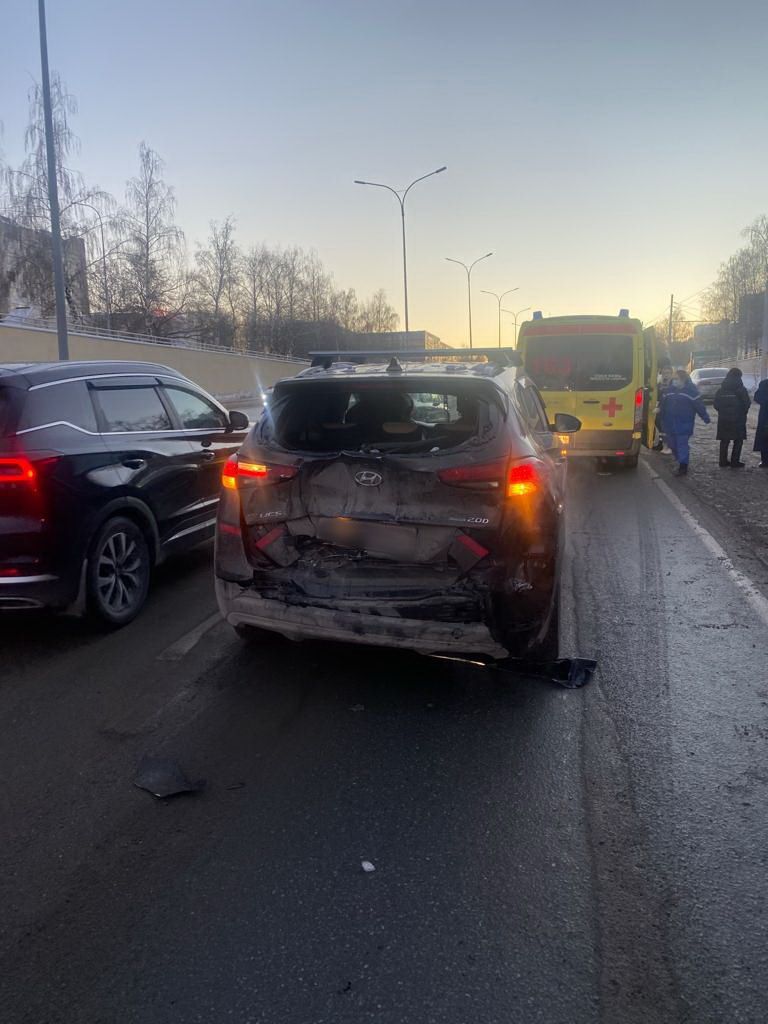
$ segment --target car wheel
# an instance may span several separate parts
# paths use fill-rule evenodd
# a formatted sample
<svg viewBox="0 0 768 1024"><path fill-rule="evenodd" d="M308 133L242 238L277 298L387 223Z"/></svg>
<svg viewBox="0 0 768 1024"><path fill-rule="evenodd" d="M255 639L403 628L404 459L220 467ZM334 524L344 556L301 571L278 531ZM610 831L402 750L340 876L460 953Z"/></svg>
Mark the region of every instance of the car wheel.
<svg viewBox="0 0 768 1024"><path fill-rule="evenodd" d="M559 585L553 597L553 605L547 630L542 638L531 650L531 654L539 660L556 660L559 656L560 622L560 590Z"/></svg>
<svg viewBox="0 0 768 1024"><path fill-rule="evenodd" d="M634 455L632 456L625 456L623 459L623 467L631 469L637 468L639 460L639 455Z"/></svg>
<svg viewBox="0 0 768 1024"><path fill-rule="evenodd" d="M118 627L126 624L136 617L146 601L151 573L151 560L148 545L140 528L130 518L118 517L109 520L102 526L92 545L89 557L87 573L87 595L89 612L96 619L107 626Z"/></svg>

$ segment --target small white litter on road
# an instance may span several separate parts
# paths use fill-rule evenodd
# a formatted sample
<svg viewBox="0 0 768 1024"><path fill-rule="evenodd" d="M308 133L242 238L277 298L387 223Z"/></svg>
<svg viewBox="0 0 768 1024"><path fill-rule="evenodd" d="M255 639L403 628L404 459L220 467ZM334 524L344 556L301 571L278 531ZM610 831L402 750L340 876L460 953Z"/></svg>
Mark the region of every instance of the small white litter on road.
<svg viewBox="0 0 768 1024"><path fill-rule="evenodd" d="M365 873L373 873L376 869L374 864L364 859L361 863L362 868Z"/></svg>

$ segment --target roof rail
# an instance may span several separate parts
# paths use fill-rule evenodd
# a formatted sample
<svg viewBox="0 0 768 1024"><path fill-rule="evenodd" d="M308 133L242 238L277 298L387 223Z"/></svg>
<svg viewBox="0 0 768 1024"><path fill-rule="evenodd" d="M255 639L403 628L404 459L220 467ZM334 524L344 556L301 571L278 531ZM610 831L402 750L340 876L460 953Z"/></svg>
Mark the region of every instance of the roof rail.
<svg viewBox="0 0 768 1024"><path fill-rule="evenodd" d="M326 351L308 352L312 366L322 366L328 369L334 362L363 363L373 361L384 361L391 362L394 358L399 362L404 359L421 360L453 360L457 357L477 359L484 358L489 363L504 366L518 367L522 365L520 355L515 348L461 348L402 350L340 351Z"/></svg>

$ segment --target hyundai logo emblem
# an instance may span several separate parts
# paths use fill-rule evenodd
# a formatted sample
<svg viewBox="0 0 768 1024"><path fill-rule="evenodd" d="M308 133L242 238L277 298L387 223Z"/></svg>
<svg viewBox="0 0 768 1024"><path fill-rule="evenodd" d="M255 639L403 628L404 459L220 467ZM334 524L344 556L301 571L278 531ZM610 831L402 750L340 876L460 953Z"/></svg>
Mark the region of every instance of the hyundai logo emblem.
<svg viewBox="0 0 768 1024"><path fill-rule="evenodd" d="M378 487L383 481L382 475L377 472L369 470L365 470L355 474L355 481L360 485L368 487Z"/></svg>

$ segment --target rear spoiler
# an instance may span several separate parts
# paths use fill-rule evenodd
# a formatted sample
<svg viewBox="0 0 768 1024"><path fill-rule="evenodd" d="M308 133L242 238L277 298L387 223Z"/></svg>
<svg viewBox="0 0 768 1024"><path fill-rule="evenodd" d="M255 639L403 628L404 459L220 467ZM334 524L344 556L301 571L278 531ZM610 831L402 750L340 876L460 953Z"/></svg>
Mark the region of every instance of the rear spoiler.
<svg viewBox="0 0 768 1024"><path fill-rule="evenodd" d="M517 350L510 348L447 348L442 349L347 351L326 351L310 352L311 365L329 368L335 362L362 364L368 362L381 362L389 359L390 364L388 369L395 371L401 369L400 360L430 361L435 360L459 361L456 357L461 357L461 361L483 361L501 368L522 366L521 357Z"/></svg>

